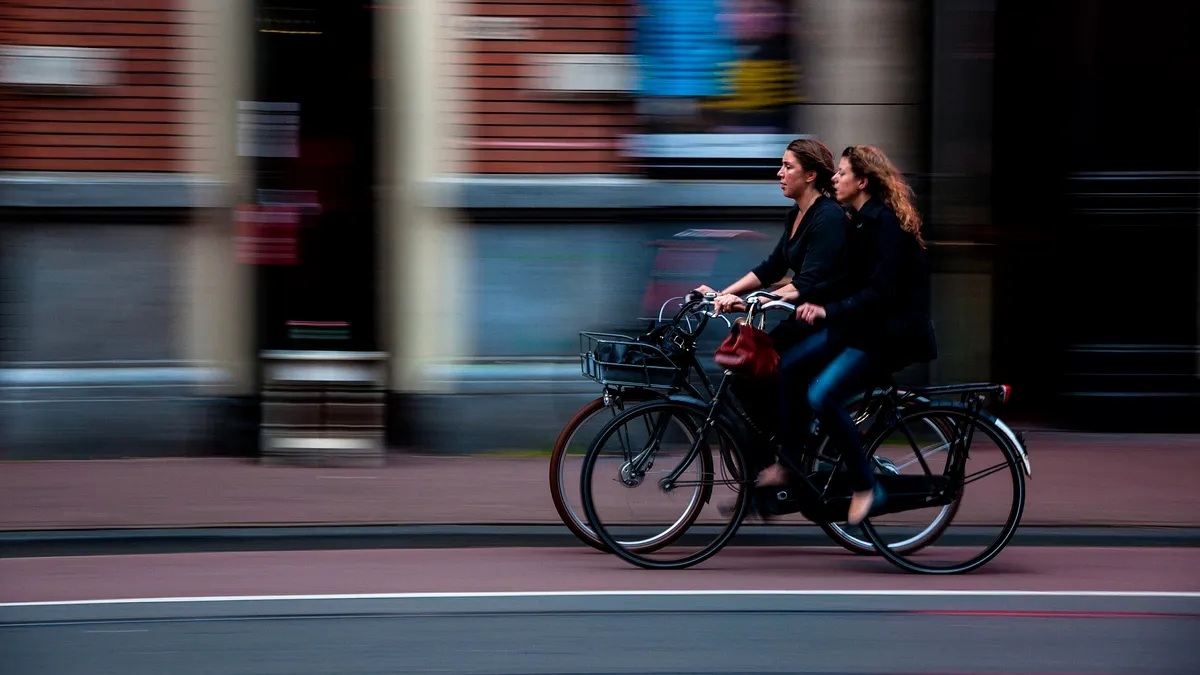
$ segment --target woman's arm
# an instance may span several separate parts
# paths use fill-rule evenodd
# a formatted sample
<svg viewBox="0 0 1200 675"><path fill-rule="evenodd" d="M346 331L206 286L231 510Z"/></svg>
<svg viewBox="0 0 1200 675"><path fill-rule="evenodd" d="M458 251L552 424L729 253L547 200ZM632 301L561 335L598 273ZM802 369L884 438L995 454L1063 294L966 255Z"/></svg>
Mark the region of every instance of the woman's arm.
<svg viewBox="0 0 1200 675"><path fill-rule="evenodd" d="M738 280L728 286L724 289L718 292L719 295L741 295L763 288L766 284L753 270Z"/></svg>
<svg viewBox="0 0 1200 675"><path fill-rule="evenodd" d="M695 290L702 292L712 292L719 296L728 295L734 295L739 296L781 281L789 268L785 255L785 249L788 233L786 229L770 254L757 266L738 280L719 291L703 284Z"/></svg>
<svg viewBox="0 0 1200 675"><path fill-rule="evenodd" d="M777 282L786 275L789 267L786 256L786 249L790 232L790 224L784 230L776 245L768 257L755 267L746 275L725 289L725 293L736 293L749 292Z"/></svg>

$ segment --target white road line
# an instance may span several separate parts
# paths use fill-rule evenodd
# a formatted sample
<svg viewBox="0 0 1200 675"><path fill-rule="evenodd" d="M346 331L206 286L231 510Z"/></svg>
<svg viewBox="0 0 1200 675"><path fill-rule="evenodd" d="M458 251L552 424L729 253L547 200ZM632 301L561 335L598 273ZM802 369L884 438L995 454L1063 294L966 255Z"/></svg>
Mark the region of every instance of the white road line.
<svg viewBox="0 0 1200 675"><path fill-rule="evenodd" d="M343 600L528 598L649 596L653 597L688 596L775 596L914 597L1058 597L1065 598L1088 597L1113 598L1177 598L1200 599L1200 592L1142 591L1039 591L1005 590L809 590L647 590L471 592L385 593L363 594L164 597L0 603L0 608L15 607L193 603Z"/></svg>

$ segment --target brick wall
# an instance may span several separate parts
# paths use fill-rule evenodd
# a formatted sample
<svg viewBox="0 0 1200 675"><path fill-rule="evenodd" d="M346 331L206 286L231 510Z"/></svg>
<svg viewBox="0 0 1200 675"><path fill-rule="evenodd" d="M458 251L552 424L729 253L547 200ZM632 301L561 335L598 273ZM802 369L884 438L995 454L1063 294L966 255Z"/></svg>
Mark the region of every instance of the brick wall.
<svg viewBox="0 0 1200 675"><path fill-rule="evenodd" d="M181 10L185 0L0 0L0 46L104 47L119 50L119 82L115 87L85 95L58 96L0 86L0 171L81 171L184 172L189 140L184 118L194 99L186 85L189 70L197 66L198 58L183 40L196 13Z"/></svg>
<svg viewBox="0 0 1200 675"><path fill-rule="evenodd" d="M457 96L466 117L465 142L468 173L578 173L623 173L631 170L617 152L621 135L634 131L633 105L629 97L614 96L597 100L563 100L530 88L527 65L531 54L622 54L630 51L632 0L476 0L461 3L461 14L471 16L528 17L532 24L532 40L464 40L455 58L460 65Z"/></svg>

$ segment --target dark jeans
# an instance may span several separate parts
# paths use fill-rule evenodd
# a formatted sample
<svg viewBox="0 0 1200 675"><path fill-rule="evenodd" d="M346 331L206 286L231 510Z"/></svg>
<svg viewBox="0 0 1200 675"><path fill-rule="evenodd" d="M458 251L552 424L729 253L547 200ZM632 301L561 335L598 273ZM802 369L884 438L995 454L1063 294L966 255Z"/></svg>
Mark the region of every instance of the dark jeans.
<svg viewBox="0 0 1200 675"><path fill-rule="evenodd" d="M778 379L756 380L738 377L730 380L730 388L749 416L765 433L767 438L778 437L779 386ZM808 324L797 320L784 320L769 332L775 348L781 354L814 334L816 329ZM769 451L768 463L774 462L774 453ZM755 449L767 453L769 448L764 447Z"/></svg>
<svg viewBox="0 0 1200 675"><path fill-rule="evenodd" d="M831 343L827 330L821 330L782 352L779 365L779 434L784 458L794 465L799 461L814 412L832 442L844 459L851 491L871 490L875 484L874 471L865 456L859 433L845 407L847 400L856 393L865 390L883 371L884 365L867 352Z"/></svg>

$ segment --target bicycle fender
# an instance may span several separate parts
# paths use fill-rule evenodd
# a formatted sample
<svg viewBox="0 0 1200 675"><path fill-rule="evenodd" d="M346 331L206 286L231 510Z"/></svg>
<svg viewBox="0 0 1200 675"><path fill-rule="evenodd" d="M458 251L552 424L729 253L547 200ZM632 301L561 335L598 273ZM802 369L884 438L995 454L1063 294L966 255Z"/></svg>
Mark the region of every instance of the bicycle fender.
<svg viewBox="0 0 1200 675"><path fill-rule="evenodd" d="M1021 460L1023 470L1027 478L1032 478L1031 463L1026 445L1022 434L1016 432L997 416L988 414L989 421L994 424L1004 437L1016 450ZM939 404L934 402L931 403L920 403L912 405L911 409L919 411L923 410L936 409Z"/></svg>
<svg viewBox="0 0 1200 675"><path fill-rule="evenodd" d="M1021 457L1025 473L1027 478L1031 478L1031 464L1026 446L1021 435L1013 431L1007 424L997 417L993 417L992 422L1006 435L1017 450Z"/></svg>

